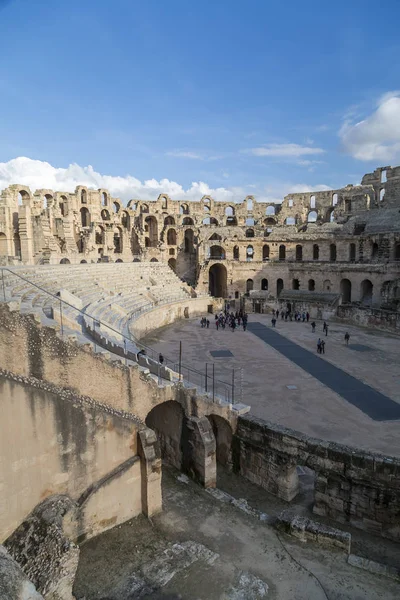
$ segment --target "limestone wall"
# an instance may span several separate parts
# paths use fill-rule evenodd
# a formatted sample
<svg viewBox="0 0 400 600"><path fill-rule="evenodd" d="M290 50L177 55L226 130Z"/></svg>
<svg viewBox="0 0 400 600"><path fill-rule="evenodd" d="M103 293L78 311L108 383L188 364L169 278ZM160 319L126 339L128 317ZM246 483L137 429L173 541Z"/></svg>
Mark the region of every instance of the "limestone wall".
<svg viewBox="0 0 400 600"><path fill-rule="evenodd" d="M239 418L233 449L233 459L234 469L249 480L288 502L298 494L299 486L296 465L307 466L315 471L315 490L314 513L332 518L342 523L349 522L354 526L400 542L400 529L398 517L398 508L400 504L400 460L393 457L363 452L350 447L309 437L297 432L248 415Z"/></svg>
<svg viewBox="0 0 400 600"><path fill-rule="evenodd" d="M337 313L337 319L345 322L354 323L358 325L377 328L391 331L400 332L400 312L387 311L379 309L375 309L359 307L345 306L339 306Z"/></svg>

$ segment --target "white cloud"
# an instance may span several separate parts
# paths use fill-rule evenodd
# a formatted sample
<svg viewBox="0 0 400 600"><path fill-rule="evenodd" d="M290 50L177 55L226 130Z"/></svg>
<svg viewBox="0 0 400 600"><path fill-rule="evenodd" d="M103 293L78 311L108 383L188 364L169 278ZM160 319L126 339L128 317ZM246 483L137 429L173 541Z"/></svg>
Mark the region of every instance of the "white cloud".
<svg viewBox="0 0 400 600"><path fill-rule="evenodd" d="M400 159L400 91L393 91L384 95L379 99L377 107L375 111L365 119L355 124L350 120L346 120L339 132L344 151L357 159L367 161L378 161L387 162Z"/></svg>
<svg viewBox="0 0 400 600"><path fill-rule="evenodd" d="M190 159L203 160L202 156L193 152L185 151L170 151L165 153L166 155L167 156L179 158L186 158Z"/></svg>
<svg viewBox="0 0 400 600"><path fill-rule="evenodd" d="M261 157L277 157L296 158L301 156L321 154L325 152L322 148L307 146L302 146L298 144L291 143L289 144L271 144L264 146L249 149L245 152Z"/></svg>

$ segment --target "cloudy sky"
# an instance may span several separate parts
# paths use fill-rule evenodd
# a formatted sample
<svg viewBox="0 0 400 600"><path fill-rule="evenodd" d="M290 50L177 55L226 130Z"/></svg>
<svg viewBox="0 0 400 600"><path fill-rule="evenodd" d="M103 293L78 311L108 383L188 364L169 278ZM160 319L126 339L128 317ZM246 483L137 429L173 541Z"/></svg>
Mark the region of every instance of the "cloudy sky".
<svg viewBox="0 0 400 600"><path fill-rule="evenodd" d="M261 200L279 200L288 192L333 188L360 181L363 174L379 166L400 164L400 2L396 0L337 0L333 2L287 0L283 3L260 0L112 0L0 0L0 190L12 183L70 191L78 184L105 188L125 200L134 197L153 199L163 191L175 198L199 199L204 194L211 194L218 200L240 200L251 193Z"/></svg>

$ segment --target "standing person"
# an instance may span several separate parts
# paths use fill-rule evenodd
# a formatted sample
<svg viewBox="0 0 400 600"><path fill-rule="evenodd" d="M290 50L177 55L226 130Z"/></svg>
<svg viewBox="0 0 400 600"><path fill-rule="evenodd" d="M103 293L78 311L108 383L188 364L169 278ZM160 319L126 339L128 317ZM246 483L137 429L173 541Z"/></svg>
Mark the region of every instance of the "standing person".
<svg viewBox="0 0 400 600"><path fill-rule="evenodd" d="M275 328L276 324L276 319L274 316L271 320L272 326L273 327Z"/></svg>
<svg viewBox="0 0 400 600"><path fill-rule="evenodd" d="M277 309L276 312L276 318L280 317L279 316L279 309Z"/></svg>
<svg viewBox="0 0 400 600"><path fill-rule="evenodd" d="M325 341L323 340L321 340L321 353L324 354L325 354Z"/></svg>
<svg viewBox="0 0 400 600"><path fill-rule="evenodd" d="M346 345L348 346L350 337L350 334L347 332L346 332L344 337Z"/></svg>
<svg viewBox="0 0 400 600"><path fill-rule="evenodd" d="M316 324L314 321L311 323L312 330L313 334L315 332Z"/></svg>
<svg viewBox="0 0 400 600"><path fill-rule="evenodd" d="M320 338L318 338L317 345L317 351L320 355L322 347L322 343Z"/></svg>
<svg viewBox="0 0 400 600"><path fill-rule="evenodd" d="M325 332L327 325L326 321L324 321L323 326L323 332Z"/></svg>
<svg viewBox="0 0 400 600"><path fill-rule="evenodd" d="M215 321L217 332L219 328L219 319L216 319Z"/></svg>
<svg viewBox="0 0 400 600"><path fill-rule="evenodd" d="M159 361L160 365L163 365L164 361L164 358L161 352L159 355Z"/></svg>
<svg viewBox="0 0 400 600"><path fill-rule="evenodd" d="M325 334L327 337L328 333L328 324L326 324L325 327Z"/></svg>
<svg viewBox="0 0 400 600"><path fill-rule="evenodd" d="M235 330L236 326L236 322L234 318L233 318L231 322L231 326L233 333Z"/></svg>
<svg viewBox="0 0 400 600"><path fill-rule="evenodd" d="M208 330L210 323L209 319L208 318L206 321L206 326Z"/></svg>
<svg viewBox="0 0 400 600"><path fill-rule="evenodd" d="M310 315L308 311L307 310L306 316L306 320L308 324L309 321Z"/></svg>

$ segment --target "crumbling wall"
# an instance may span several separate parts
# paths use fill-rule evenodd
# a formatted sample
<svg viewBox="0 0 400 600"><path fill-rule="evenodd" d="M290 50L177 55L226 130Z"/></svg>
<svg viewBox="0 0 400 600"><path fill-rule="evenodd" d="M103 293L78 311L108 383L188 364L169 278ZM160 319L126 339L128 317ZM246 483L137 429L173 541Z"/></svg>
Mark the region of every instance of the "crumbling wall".
<svg viewBox="0 0 400 600"><path fill-rule="evenodd" d="M234 469L248 479L275 495L288 501L292 500L298 493L298 478L296 470L297 465L307 466L315 471L315 494L313 510L315 514L326 516L396 541L400 541L400 530L398 516L400 501L400 460L393 457L364 452L354 448L313 438L297 432L251 416L241 416L239 420L233 446Z"/></svg>

